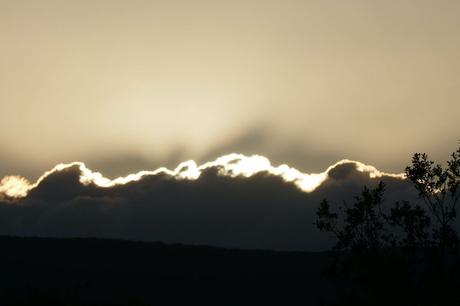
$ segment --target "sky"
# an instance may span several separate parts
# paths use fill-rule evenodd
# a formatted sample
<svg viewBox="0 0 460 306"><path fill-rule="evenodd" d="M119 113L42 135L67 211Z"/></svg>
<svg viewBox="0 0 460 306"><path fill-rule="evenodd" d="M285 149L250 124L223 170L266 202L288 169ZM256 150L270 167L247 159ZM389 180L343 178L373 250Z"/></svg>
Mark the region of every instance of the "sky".
<svg viewBox="0 0 460 306"><path fill-rule="evenodd" d="M166 166L174 168L181 161L192 159L201 164L228 153L259 154L270 158L273 164L286 163L305 172L322 171L339 160L347 158L373 165L384 171L401 173L414 152L428 152L435 160L444 161L457 146L460 136L460 17L460 2L443 0L393 1L250 1L12 1L0 0L0 176L19 174L34 180L58 163L80 161L110 177Z"/></svg>

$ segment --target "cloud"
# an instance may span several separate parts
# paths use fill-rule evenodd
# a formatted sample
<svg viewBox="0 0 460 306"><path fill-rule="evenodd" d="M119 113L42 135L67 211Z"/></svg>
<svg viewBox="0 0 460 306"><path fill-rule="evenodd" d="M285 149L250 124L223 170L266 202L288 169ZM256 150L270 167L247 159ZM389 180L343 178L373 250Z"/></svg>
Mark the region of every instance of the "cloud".
<svg viewBox="0 0 460 306"><path fill-rule="evenodd" d="M410 184L399 174L387 174L367 165L355 161L343 160L320 173L307 174L286 165L274 166L265 157L230 154L198 166L193 160L182 163L173 170L162 168L152 171L144 171L111 180L89 169L82 163L60 164L40 177L37 182L31 183L15 178L3 179L1 186L4 199L0 206L0 234L63 237L96 237L117 238L247 248L264 248L280 250L318 250L330 247L332 242L329 236L318 232L313 224L317 205L324 197L340 203L344 200L350 200L366 185L372 186L382 179L388 184L387 198L389 202L403 198L412 198L416 196ZM13 182L27 187L27 195L17 193L16 199L4 191Z"/></svg>
<svg viewBox="0 0 460 306"><path fill-rule="evenodd" d="M2 193L9 197L18 198L25 197L29 191L35 189L46 179L56 173L71 168L78 168L80 173L79 180L83 185L93 184L97 186L107 188L127 184L131 182L138 181L147 176L166 175L179 180L183 179L194 180L198 179L205 170L217 167L219 175L223 176L236 177L240 176L249 177L259 173L265 173L282 178L286 182L292 183L305 192L311 192L321 185L326 179L330 171L341 165L351 166L359 172L367 173L370 178L382 177L384 176L403 179L405 174L392 174L379 171L375 167L351 160L342 160L331 166L324 172L311 174L303 173L296 169L284 164L277 166L272 166L268 158L258 155L247 156L240 154L233 153L222 156L211 162L205 163L199 166L192 160L186 161L181 163L173 170L163 167L161 167L153 171L142 171L122 177L111 179L104 177L101 173L93 171L81 162L74 162L67 164L59 164L49 171L45 172L34 184L29 184L26 179L16 176L8 176L3 179L0 184L0 194Z"/></svg>

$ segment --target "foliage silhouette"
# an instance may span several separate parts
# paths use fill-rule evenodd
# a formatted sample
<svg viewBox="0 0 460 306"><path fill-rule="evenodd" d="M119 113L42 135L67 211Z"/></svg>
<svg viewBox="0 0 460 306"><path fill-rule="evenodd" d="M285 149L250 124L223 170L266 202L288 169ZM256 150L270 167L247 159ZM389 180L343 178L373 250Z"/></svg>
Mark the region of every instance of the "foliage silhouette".
<svg viewBox="0 0 460 306"><path fill-rule="evenodd" d="M321 202L317 212L316 226L319 230L333 233L337 239L336 250L373 250L397 246L413 248L418 247L428 247L434 245L442 249L447 248L455 249L459 242L458 234L452 226L456 218L456 207L460 198L460 147L452 155L445 168L431 161L425 153L417 153L412 157L412 165L405 168L406 177L411 181L426 205L424 210L419 204L413 205L407 201L396 202L386 213L383 207L383 198L385 190L385 184L381 181L376 188L372 190L365 186L360 196L356 196L352 207L347 207L346 203L338 207L343 215L340 221L338 213L331 211L331 205L326 199ZM403 235L395 235L395 227L402 231ZM428 233L431 228L432 234Z"/></svg>
<svg viewBox="0 0 460 306"><path fill-rule="evenodd" d="M384 203L385 184L381 181L375 189L364 188L350 208L345 201L335 213L327 199L321 202L317 211L316 227L321 231L332 233L337 240L334 250L335 261L332 269L333 275L338 282L344 284L341 304L360 305L444 305L460 303L460 297L455 293L460 281L459 275L460 261L457 253L459 242L458 235L453 226L456 218L456 209L460 196L460 146L451 156L444 168L430 160L425 153L414 153L411 166L406 167L405 174L418 192L425 205L413 204L407 201L399 201L391 205Z"/></svg>
<svg viewBox="0 0 460 306"><path fill-rule="evenodd" d="M404 201L400 202L396 202L394 207L391 210L389 220L391 225L401 227L405 235L399 243L399 246L408 248L429 247L430 243L428 229L430 227L431 221L430 217L427 215L425 210L419 205L412 206L408 201Z"/></svg>
<svg viewBox="0 0 460 306"><path fill-rule="evenodd" d="M338 214L330 211L330 205L327 200L323 200L318 208L316 225L320 230L332 232L338 240L335 248L339 250L347 249L356 250L374 250L379 249L385 246L389 243L389 235L384 225L387 217L382 211L382 204L385 187L385 183L381 182L376 188L371 190L365 186L360 196L356 196L354 205L351 207L346 207L342 208L344 215L343 226L339 226Z"/></svg>
<svg viewBox="0 0 460 306"><path fill-rule="evenodd" d="M436 225L433 229L433 237L434 243L437 243L440 248L454 248L458 246L459 239L457 234L452 225L456 217L456 207L459 201L460 195L460 146L456 151L451 154L451 159L447 161L447 167L443 168L440 164L436 164L428 158L427 154L423 153L416 153L413 157L411 166L406 167L406 175L412 182L419 193L434 220Z"/></svg>

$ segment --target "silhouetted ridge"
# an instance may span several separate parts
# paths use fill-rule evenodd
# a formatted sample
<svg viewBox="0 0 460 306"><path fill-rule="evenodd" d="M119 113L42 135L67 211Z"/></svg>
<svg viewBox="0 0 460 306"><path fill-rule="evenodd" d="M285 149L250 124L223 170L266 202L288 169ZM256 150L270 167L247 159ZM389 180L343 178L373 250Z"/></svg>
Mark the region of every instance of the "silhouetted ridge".
<svg viewBox="0 0 460 306"><path fill-rule="evenodd" d="M316 306L320 300L328 298L325 292L330 285L325 282L321 274L322 267L330 260L326 254L292 252L254 251L231 249L222 249L203 246L171 245L164 244L114 240L90 239L53 239L0 237L0 247L10 252L0 252L0 301L1 305L106 305L182 305L190 303L204 305L253 305L257 304L272 305L297 305L300 301Z"/></svg>

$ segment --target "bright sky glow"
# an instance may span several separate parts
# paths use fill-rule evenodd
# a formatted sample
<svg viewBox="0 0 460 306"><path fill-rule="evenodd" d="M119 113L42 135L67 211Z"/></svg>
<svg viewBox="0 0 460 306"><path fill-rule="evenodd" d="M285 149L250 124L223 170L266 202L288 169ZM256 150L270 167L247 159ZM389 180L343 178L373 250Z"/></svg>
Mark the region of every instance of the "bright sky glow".
<svg viewBox="0 0 460 306"><path fill-rule="evenodd" d="M182 161L192 159L201 164L230 152L238 152L248 155L261 153L277 164L286 163L299 169L320 172L336 161L349 157L395 173L404 169L414 152L428 152L433 160L444 160L455 147L460 135L458 120L460 112L460 1L446 0L352 0L346 1L256 0L211 1L207 0L60 1L52 0L26 1L2 0L0 4L0 109L2 113L0 136L0 177L11 174L21 174L34 181L46 170L60 162L81 161L111 178L165 165L171 169ZM259 168L252 163L244 166L246 174ZM183 175L196 176L192 166Z"/></svg>

